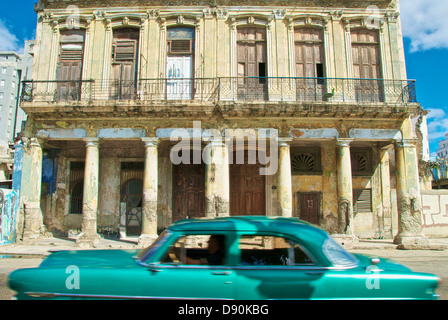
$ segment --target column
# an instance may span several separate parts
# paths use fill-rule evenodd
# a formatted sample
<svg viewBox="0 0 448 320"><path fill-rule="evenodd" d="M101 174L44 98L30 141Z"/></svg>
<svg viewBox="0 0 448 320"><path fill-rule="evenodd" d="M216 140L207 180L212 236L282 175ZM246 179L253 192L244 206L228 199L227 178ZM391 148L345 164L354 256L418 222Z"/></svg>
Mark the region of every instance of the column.
<svg viewBox="0 0 448 320"><path fill-rule="evenodd" d="M292 217L292 182L291 169L290 146L288 143L291 139L279 139L279 158L278 171L279 169L278 178L278 200L280 208L280 215L284 217Z"/></svg>
<svg viewBox="0 0 448 320"><path fill-rule="evenodd" d="M229 164L229 157L228 148L222 138L212 138L209 143L204 149L203 154L203 159L206 164L205 185L205 212L207 217L211 217L230 216L230 187Z"/></svg>
<svg viewBox="0 0 448 320"><path fill-rule="evenodd" d="M392 210L391 206L390 183L390 168L389 164L390 160L389 155L389 148L382 148L379 155L380 159L380 170L381 184L382 206L383 230L383 234L385 238L392 238Z"/></svg>
<svg viewBox="0 0 448 320"><path fill-rule="evenodd" d="M97 246L100 237L97 233L98 196L99 186L99 138L87 138L83 140L86 142L86 153L84 177L83 206L82 209L82 225L81 234L76 241L76 245L82 247Z"/></svg>
<svg viewBox="0 0 448 320"><path fill-rule="evenodd" d="M24 209L24 218L23 241L26 242L31 242L39 238L43 232L43 217L40 205L42 180L42 170L43 158L42 145L43 141L40 141L36 138L31 138L28 151L30 155L30 160L29 175L23 183L22 189L24 189L23 195Z"/></svg>
<svg viewBox="0 0 448 320"><path fill-rule="evenodd" d="M422 229L422 208L418 168L418 164L416 146L414 140L403 140L396 143L395 152L396 155L397 207L399 219L398 232L394 239L394 243L398 244L400 249L427 249L429 245L428 240L423 234Z"/></svg>
<svg viewBox="0 0 448 320"><path fill-rule="evenodd" d="M353 201L352 178L351 158L350 151L350 143L354 140L350 139L337 139L337 184L338 206L338 233L352 235L353 231L352 221L353 219Z"/></svg>
<svg viewBox="0 0 448 320"><path fill-rule="evenodd" d="M357 244L358 240L354 233L353 226L353 199L352 176L350 144L353 140L351 139L337 139L337 154L336 158L337 164L337 187L338 209L338 234L331 236L340 244L347 249L351 249Z"/></svg>
<svg viewBox="0 0 448 320"><path fill-rule="evenodd" d="M159 138L141 138L145 145L145 161L143 183L142 215L142 232L138 243L144 246L151 244L157 239L157 233L158 221L157 217L158 195L158 148Z"/></svg>

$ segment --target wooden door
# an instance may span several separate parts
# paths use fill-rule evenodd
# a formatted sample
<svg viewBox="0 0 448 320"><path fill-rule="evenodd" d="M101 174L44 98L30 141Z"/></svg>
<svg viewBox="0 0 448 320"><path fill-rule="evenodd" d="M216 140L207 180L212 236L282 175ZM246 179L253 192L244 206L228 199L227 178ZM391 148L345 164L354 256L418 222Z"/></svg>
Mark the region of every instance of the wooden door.
<svg viewBox="0 0 448 320"><path fill-rule="evenodd" d="M76 101L80 99L81 84L79 81L81 78L81 70L82 60L74 61L60 61L59 72L58 93L57 95L58 101Z"/></svg>
<svg viewBox="0 0 448 320"><path fill-rule="evenodd" d="M79 100L81 97L81 91L82 65L84 54L84 50L85 30L61 30L60 41L59 56L57 78L57 91L54 98L59 101L68 101Z"/></svg>
<svg viewBox="0 0 448 320"><path fill-rule="evenodd" d="M137 46L138 44L136 40L120 40L114 40L113 49L112 80L112 91L111 96L116 99L121 100L129 100L135 97L137 81L136 83L137 53Z"/></svg>
<svg viewBox="0 0 448 320"><path fill-rule="evenodd" d="M295 57L296 69L297 99L300 101L321 101L326 93L326 85L325 76L323 31L319 29L309 28L301 28L295 30Z"/></svg>
<svg viewBox="0 0 448 320"><path fill-rule="evenodd" d="M230 215L266 215L266 201L265 176L260 175L260 171L261 165L257 164L232 164L230 167Z"/></svg>
<svg viewBox="0 0 448 320"><path fill-rule="evenodd" d="M190 100L192 97L192 67L193 57L190 55L186 56L169 56L167 59L167 100Z"/></svg>
<svg viewBox="0 0 448 320"><path fill-rule="evenodd" d="M180 164L173 166L173 222L183 219L205 217L205 164Z"/></svg>
<svg viewBox="0 0 448 320"><path fill-rule="evenodd" d="M368 30L361 29L351 31L352 45L353 71L355 79L363 79L361 80L355 80L355 88L356 100L362 102L380 102L384 101L383 96L383 84L381 70L381 63L378 31L374 30Z"/></svg>
<svg viewBox="0 0 448 320"><path fill-rule="evenodd" d="M311 223L319 226L319 214L320 210L319 199L320 195L317 193L298 193L299 218L303 220Z"/></svg>
<svg viewBox="0 0 448 320"><path fill-rule="evenodd" d="M238 78L237 82L238 98L240 100L267 100L267 61L266 38L266 29L258 27L244 27L238 29L237 52L237 66Z"/></svg>

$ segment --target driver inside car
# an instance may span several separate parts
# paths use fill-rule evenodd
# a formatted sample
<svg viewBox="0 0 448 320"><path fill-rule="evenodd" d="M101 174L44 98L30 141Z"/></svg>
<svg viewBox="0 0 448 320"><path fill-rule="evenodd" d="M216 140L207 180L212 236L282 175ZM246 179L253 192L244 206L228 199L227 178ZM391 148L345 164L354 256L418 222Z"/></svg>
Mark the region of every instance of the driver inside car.
<svg viewBox="0 0 448 320"><path fill-rule="evenodd" d="M194 259L186 256L186 264L203 265L222 265L224 261L225 237L226 236L220 235L211 235L208 241L208 256L204 258L198 259Z"/></svg>

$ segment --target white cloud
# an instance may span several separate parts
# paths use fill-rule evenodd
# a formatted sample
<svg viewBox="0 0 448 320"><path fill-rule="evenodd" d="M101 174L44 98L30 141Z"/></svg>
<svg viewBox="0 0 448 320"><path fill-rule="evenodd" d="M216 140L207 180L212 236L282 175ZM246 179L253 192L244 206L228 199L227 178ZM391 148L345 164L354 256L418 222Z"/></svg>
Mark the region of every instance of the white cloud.
<svg viewBox="0 0 448 320"><path fill-rule="evenodd" d="M11 32L6 24L0 19L0 50L5 51L20 51L21 47L19 44L19 41L17 37Z"/></svg>
<svg viewBox="0 0 448 320"><path fill-rule="evenodd" d="M445 110L441 109L429 109L430 112L427 117L428 124L429 140L436 141L444 138L446 133L448 133L448 118Z"/></svg>
<svg viewBox="0 0 448 320"><path fill-rule="evenodd" d="M411 39L411 52L422 51L433 49L448 48L448 0L400 0L402 26L404 36Z"/></svg>

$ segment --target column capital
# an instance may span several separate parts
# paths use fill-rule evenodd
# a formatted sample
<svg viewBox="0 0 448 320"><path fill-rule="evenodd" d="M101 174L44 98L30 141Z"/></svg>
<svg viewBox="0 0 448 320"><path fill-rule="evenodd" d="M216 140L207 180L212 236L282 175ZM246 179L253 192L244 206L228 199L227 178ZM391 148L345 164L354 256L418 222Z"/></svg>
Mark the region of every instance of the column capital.
<svg viewBox="0 0 448 320"><path fill-rule="evenodd" d="M30 140L30 144L28 144L32 147L42 147L46 140L46 139L39 138L35 137L37 138L31 138Z"/></svg>
<svg viewBox="0 0 448 320"><path fill-rule="evenodd" d="M399 148L416 148L417 144L419 140L417 139L403 139L399 140L395 140L395 146Z"/></svg>
<svg viewBox="0 0 448 320"><path fill-rule="evenodd" d="M100 142L100 139L96 137L87 137L89 138L84 138L83 141L86 142L86 147L98 147Z"/></svg>
<svg viewBox="0 0 448 320"><path fill-rule="evenodd" d="M142 142L144 143L146 148L149 147L155 147L159 145L160 139L156 137L144 137L146 138L141 138Z"/></svg>
<svg viewBox="0 0 448 320"><path fill-rule="evenodd" d="M294 141L293 140L292 138L279 138L277 139L278 141L278 146L281 147L290 147L290 142Z"/></svg>
<svg viewBox="0 0 448 320"><path fill-rule="evenodd" d="M224 137L205 137L201 140L203 141L214 147L222 147L227 146L226 143L231 141L232 138Z"/></svg>
<svg viewBox="0 0 448 320"><path fill-rule="evenodd" d="M350 145L354 140L355 139L347 138L337 138L336 141L337 147L350 147Z"/></svg>

